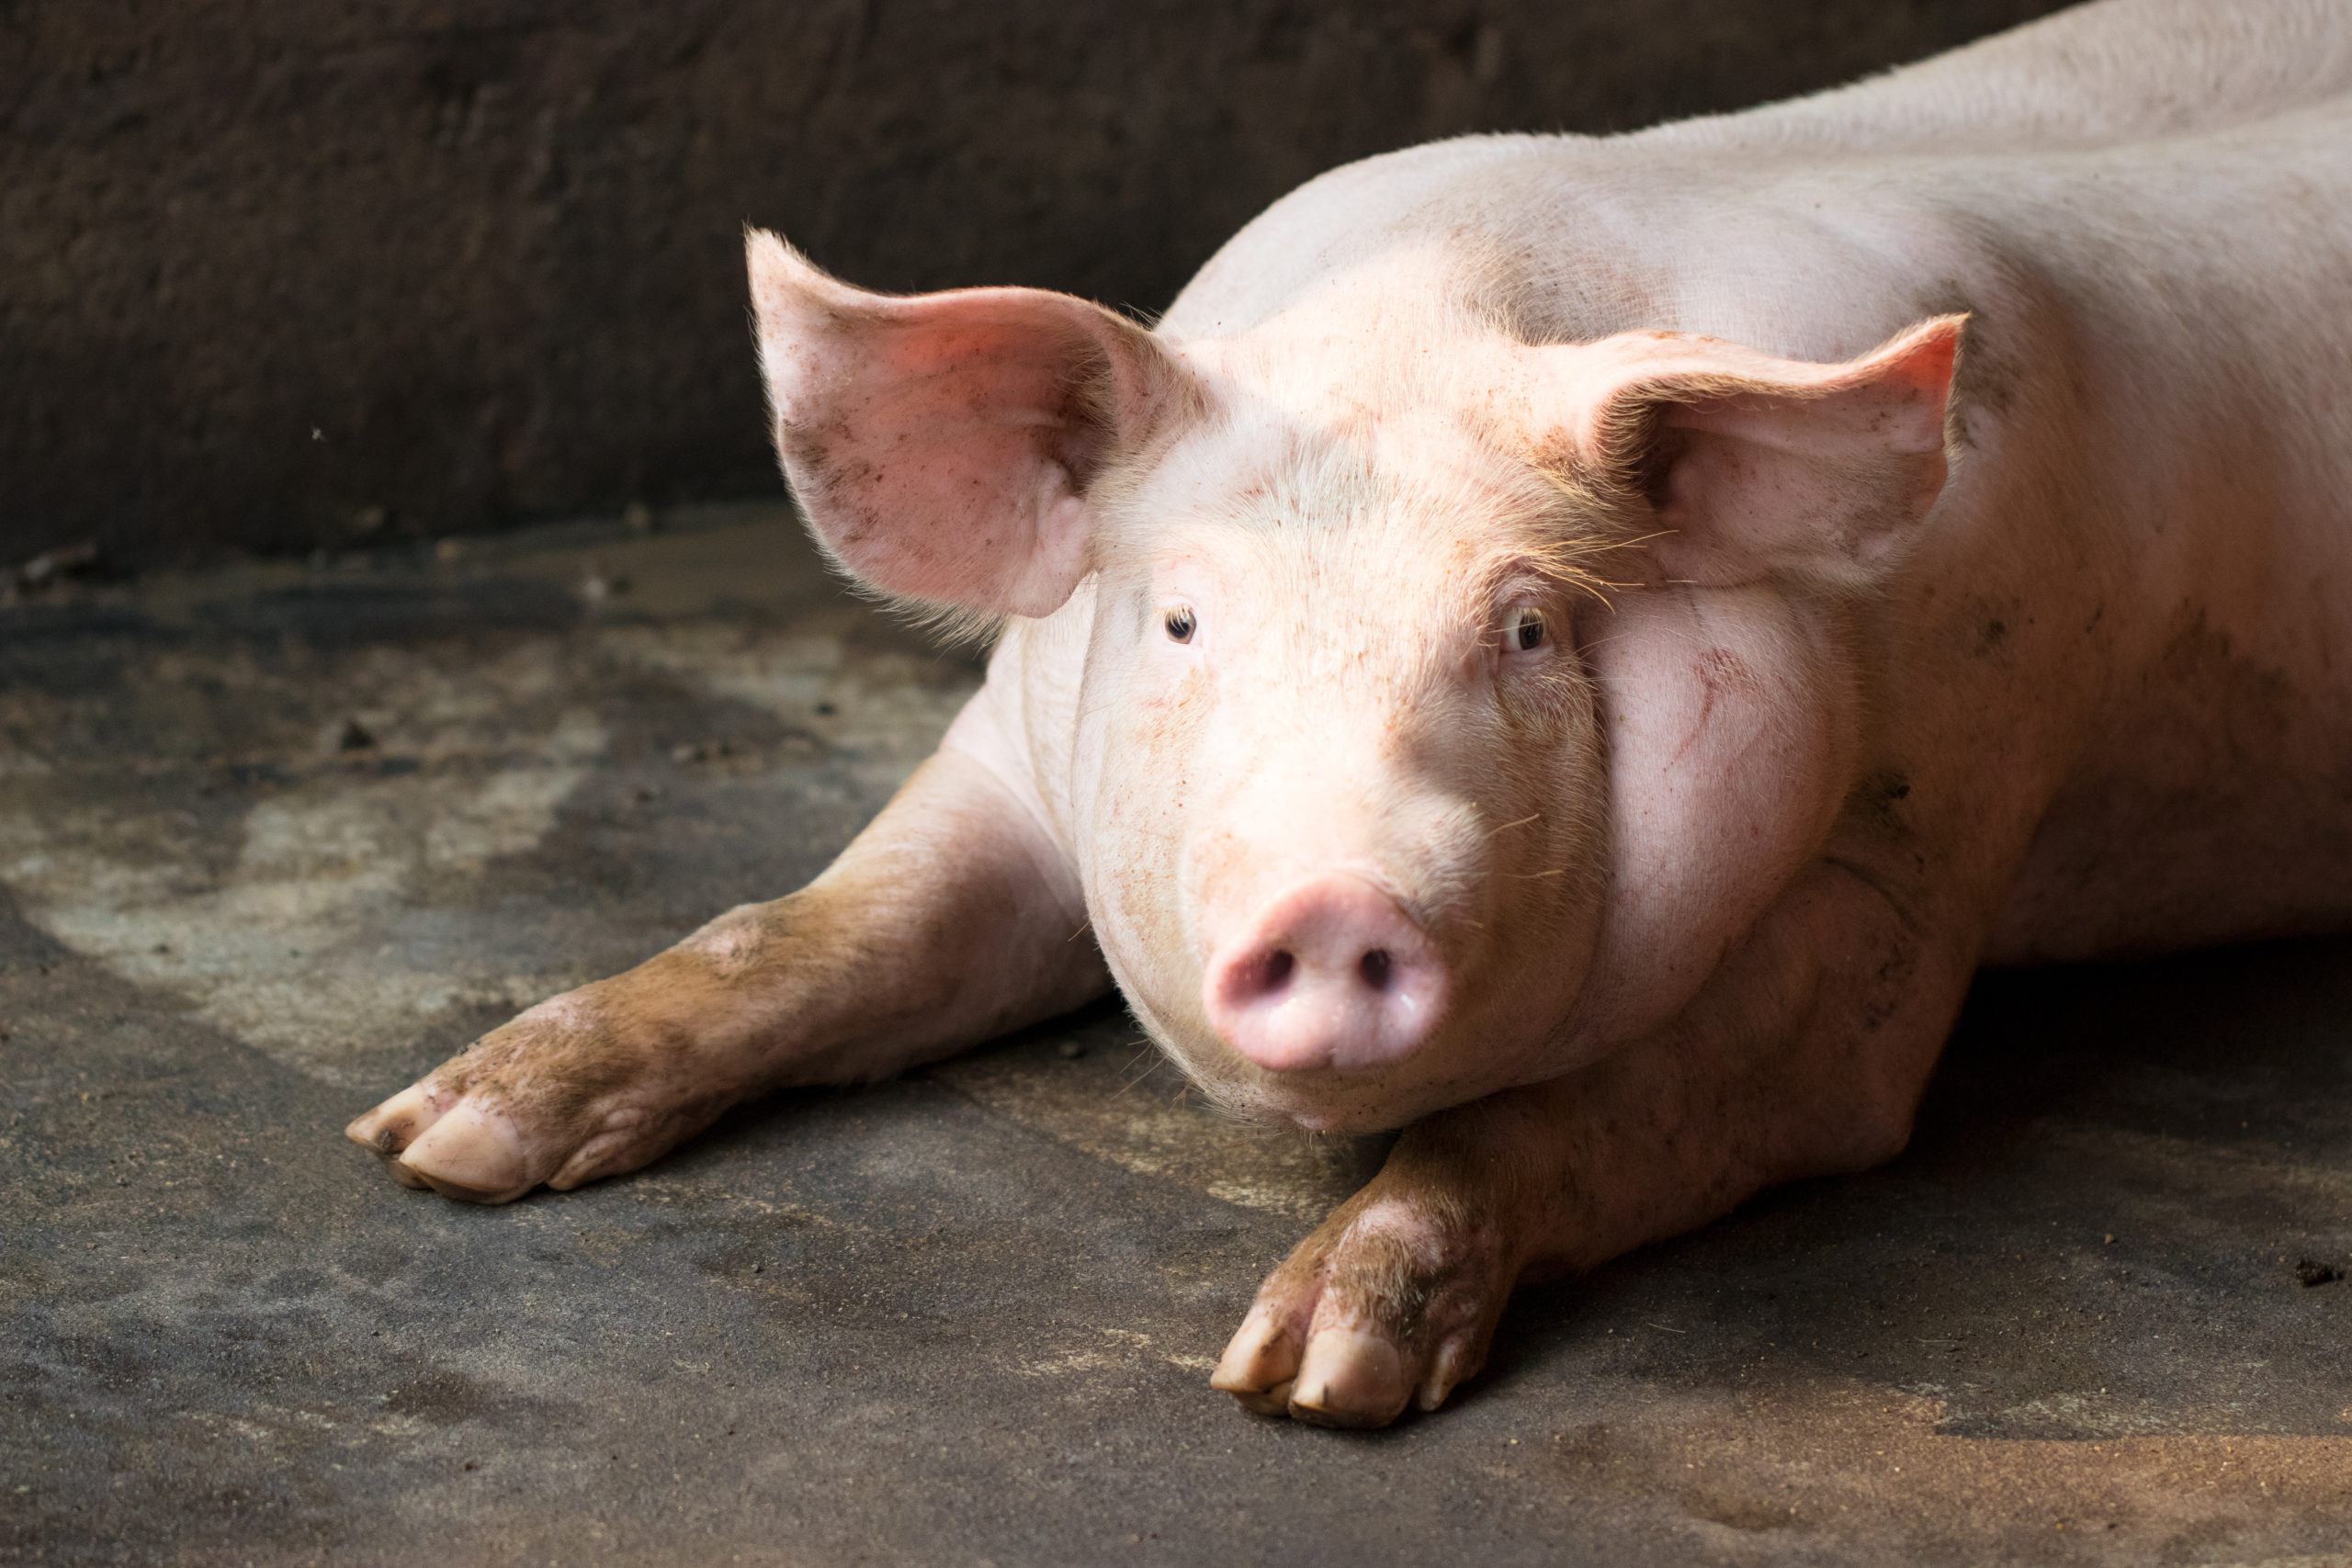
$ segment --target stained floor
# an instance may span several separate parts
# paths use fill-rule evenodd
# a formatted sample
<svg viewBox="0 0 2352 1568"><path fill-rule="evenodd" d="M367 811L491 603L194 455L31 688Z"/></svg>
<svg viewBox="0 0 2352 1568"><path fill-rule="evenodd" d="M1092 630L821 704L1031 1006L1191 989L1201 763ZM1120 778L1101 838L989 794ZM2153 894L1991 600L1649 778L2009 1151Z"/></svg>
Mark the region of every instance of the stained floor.
<svg viewBox="0 0 2352 1568"><path fill-rule="evenodd" d="M2132 966L1996 976L1981 982L1907 1156L1875 1174L1781 1190L1700 1234L1517 1302L1490 1371L1442 1414L1365 1436L1252 1418L1205 1382L1258 1279L1380 1152L1254 1134L1211 1117L1108 1007L881 1088L767 1100L638 1177L484 1211L394 1187L338 1134L346 1118L538 996L626 965L732 903L783 893L816 871L926 751L978 675L839 593L775 511L716 510L537 531L491 546L49 586L0 614L0 1561L69 1563L2339 1563L2352 1542L2352 1283L2324 1276L2352 1262L2352 942L2279 944Z"/></svg>

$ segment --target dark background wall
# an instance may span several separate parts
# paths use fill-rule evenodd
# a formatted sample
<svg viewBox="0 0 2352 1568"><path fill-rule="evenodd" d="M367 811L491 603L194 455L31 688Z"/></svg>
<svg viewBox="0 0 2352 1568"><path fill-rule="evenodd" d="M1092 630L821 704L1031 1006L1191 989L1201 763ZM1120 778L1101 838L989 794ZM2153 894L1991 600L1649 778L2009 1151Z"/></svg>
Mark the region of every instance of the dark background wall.
<svg viewBox="0 0 2352 1568"><path fill-rule="evenodd" d="M740 281L740 225L775 225L843 276L889 289L1023 282L1157 309L1227 234L1283 189L1338 162L1435 137L1487 128L1605 130L1789 95L1926 54L2056 7L2047 0L1372 0L1348 6L1192 0L0 0L0 565L83 539L130 565L230 547L282 549L471 530L534 515L775 492Z"/></svg>

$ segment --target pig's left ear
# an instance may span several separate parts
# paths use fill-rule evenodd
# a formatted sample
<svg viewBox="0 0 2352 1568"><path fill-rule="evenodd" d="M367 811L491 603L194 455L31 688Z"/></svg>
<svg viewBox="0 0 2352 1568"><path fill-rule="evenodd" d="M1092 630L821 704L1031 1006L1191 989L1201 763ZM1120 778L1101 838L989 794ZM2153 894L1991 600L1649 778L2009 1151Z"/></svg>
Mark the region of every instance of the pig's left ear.
<svg viewBox="0 0 2352 1568"><path fill-rule="evenodd" d="M777 450L788 480L821 546L854 576L891 594L996 614L1044 616L1058 607L1091 566L1091 485L1120 455L1138 448L1187 399L1190 378L1150 334L1126 319L1072 296L1025 288L986 288L903 298L865 292L827 276L771 232L747 234L748 265Z"/></svg>
<svg viewBox="0 0 2352 1568"><path fill-rule="evenodd" d="M1865 585L1899 553L1948 478L1946 413L1965 317L1954 314L1924 321L1854 360L1826 364L1780 359L1720 340L1672 334L1628 334L1586 345L1537 351L1550 362L1545 395L1574 410L1566 434L1577 475L1631 513L1666 578L1721 585L1781 575L1851 587Z"/></svg>

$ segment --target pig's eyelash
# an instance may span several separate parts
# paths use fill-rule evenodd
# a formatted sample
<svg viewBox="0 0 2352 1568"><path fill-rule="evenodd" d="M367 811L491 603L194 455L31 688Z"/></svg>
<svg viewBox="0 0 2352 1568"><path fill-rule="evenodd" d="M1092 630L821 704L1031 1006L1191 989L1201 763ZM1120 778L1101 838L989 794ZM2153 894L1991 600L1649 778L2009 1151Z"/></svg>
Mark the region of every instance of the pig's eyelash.
<svg viewBox="0 0 2352 1568"><path fill-rule="evenodd" d="M1511 606L1504 612L1501 629L1502 648L1505 654L1534 651L1551 639L1550 619L1540 606L1522 604Z"/></svg>
<svg viewBox="0 0 2352 1568"><path fill-rule="evenodd" d="M1163 625L1170 640L1182 644L1191 642L1197 626L1197 617L1191 605L1178 605L1163 612Z"/></svg>

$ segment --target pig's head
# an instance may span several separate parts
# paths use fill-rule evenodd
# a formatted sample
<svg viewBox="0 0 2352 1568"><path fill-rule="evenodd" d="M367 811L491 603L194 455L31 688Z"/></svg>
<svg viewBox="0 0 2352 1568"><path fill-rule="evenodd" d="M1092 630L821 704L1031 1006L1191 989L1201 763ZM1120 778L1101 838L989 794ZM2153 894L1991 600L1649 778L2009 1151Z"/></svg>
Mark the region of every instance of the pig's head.
<svg viewBox="0 0 2352 1568"><path fill-rule="evenodd" d="M768 233L752 235L750 267L780 457L820 542L843 570L884 594L956 615L1048 617L1087 651L1069 783L1076 852L1097 939L1136 1013L1200 1084L1233 1108L1318 1129L1369 1130L1560 1071L1671 1013L1820 840L1842 792L1838 636L1806 606L1837 601L1884 568L1944 482L1944 408L1961 323L1935 319L1846 364L1790 363L1714 340L1654 333L1532 347L1489 321L1331 309L1276 317L1238 335L1176 342L1073 297L1009 288L892 299L831 280Z"/></svg>

